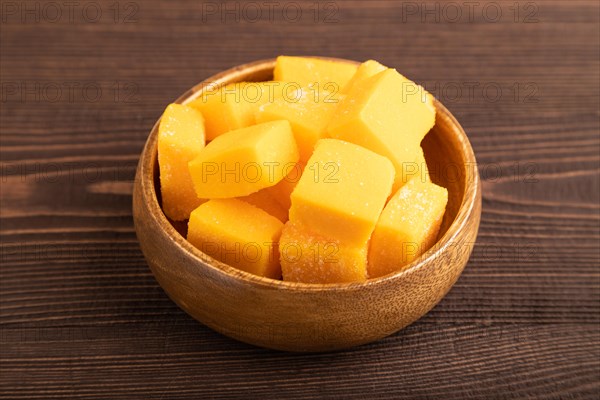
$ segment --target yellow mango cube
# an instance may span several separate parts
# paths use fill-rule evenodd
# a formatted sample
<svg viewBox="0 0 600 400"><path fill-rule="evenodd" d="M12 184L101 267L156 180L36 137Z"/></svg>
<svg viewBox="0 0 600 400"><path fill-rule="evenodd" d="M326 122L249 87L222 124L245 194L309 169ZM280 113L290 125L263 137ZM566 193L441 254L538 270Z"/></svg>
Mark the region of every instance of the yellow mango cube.
<svg viewBox="0 0 600 400"><path fill-rule="evenodd" d="M274 81L281 81L292 82L302 87L315 86L322 89L334 92L339 92L349 81L356 72L358 66L345 62L319 59L307 57L301 57L279 56L276 61L274 72Z"/></svg>
<svg viewBox="0 0 600 400"><path fill-rule="evenodd" d="M291 195L300 179L305 167L301 162L289 166L283 173L287 172L286 176L277 184L266 189L286 211L287 213L291 206Z"/></svg>
<svg viewBox="0 0 600 400"><path fill-rule="evenodd" d="M289 166L294 164L300 159L289 121L281 120L256 125L229 132L218 137L208 144L189 165L194 187L198 197L207 199L240 197L245 196L276 184L282 180L287 172Z"/></svg>
<svg viewBox="0 0 600 400"><path fill-rule="evenodd" d="M310 88L304 88L277 98L272 102L261 105L256 113L256 121L260 123L284 119L290 122L300 154L300 160L305 163L310 157L317 141L325 136L325 129L338 105L339 99L335 94L322 90L314 90Z"/></svg>
<svg viewBox="0 0 600 400"><path fill-rule="evenodd" d="M191 213L188 228L188 241L203 252L216 259L231 266L256 275L277 279L281 277L281 269L279 264L278 243L283 225L281 221L256 207L237 199L211 200L203 204Z"/></svg>
<svg viewBox="0 0 600 400"><path fill-rule="evenodd" d="M203 202L196 194L193 188L192 181L188 168L188 162L194 159L205 146L205 139L204 122L202 114L193 108L178 104L170 104L166 109L159 124L158 141L158 155L162 202L162 207L167 217L175 221L180 221L189 218L190 213Z"/></svg>
<svg viewBox="0 0 600 400"><path fill-rule="evenodd" d="M435 109L432 96L422 88L392 69L387 69L378 74L352 86L347 94L341 101L335 116L328 125L327 132L332 137L360 145L390 159L395 166L397 176L402 176L403 163L414 162L421 141L435 123Z"/></svg>
<svg viewBox="0 0 600 400"><path fill-rule="evenodd" d="M447 203L448 193L446 189L418 178L414 178L404 185L389 201L382 213L371 239L368 258L368 273L370 278L376 278L402 269L430 248L436 241Z"/></svg>
<svg viewBox="0 0 600 400"><path fill-rule="evenodd" d="M271 188L266 188L246 196L237 198L263 210L270 215L275 217L284 223L288 220L288 209L283 207L277 200L275 196L268 190Z"/></svg>
<svg viewBox="0 0 600 400"><path fill-rule="evenodd" d="M403 163L402 167L401 174L396 176L392 191L392 194L396 193L402 186L412 179L419 179L425 182L430 182L429 172L422 148L419 147L418 153L416 159L412 162Z"/></svg>
<svg viewBox="0 0 600 400"><path fill-rule="evenodd" d="M328 239L313 232L303 226L288 222L283 229L279 244L280 262L284 281L311 283L328 283L361 282L367 279L367 244L356 246L345 245L336 240Z"/></svg>
<svg viewBox="0 0 600 400"><path fill-rule="evenodd" d="M387 67L374 60L369 60L362 63L358 68L356 72L345 87L340 91L343 93L348 93L353 86L387 69Z"/></svg>
<svg viewBox="0 0 600 400"><path fill-rule="evenodd" d="M291 196L290 222L300 223L323 236L337 240L348 245L362 245L368 241L392 188L394 177L394 167L388 159L357 145L334 139L323 139L317 142L315 150Z"/></svg>
<svg viewBox="0 0 600 400"><path fill-rule="evenodd" d="M188 104L197 109L205 116L206 134L206 139L210 141L223 134L232 130L240 129L255 124L255 114L258 108L263 104L274 100L279 92L283 89L279 82L240 82L213 89L209 88L197 99Z"/></svg>

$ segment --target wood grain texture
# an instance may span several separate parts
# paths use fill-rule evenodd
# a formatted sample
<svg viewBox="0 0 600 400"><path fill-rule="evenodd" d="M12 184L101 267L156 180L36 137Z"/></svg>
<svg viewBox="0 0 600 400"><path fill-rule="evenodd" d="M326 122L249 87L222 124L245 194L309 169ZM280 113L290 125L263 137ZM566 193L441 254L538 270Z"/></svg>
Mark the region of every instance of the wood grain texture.
<svg viewBox="0 0 600 400"><path fill-rule="evenodd" d="M518 2L521 11L515 23L513 1L496 1L504 16L494 23L480 12L453 24L445 15L422 22L423 8L407 16L407 1L337 1L336 21L313 20L310 1L297 1L307 17L295 23L279 16L259 22L223 20L218 16L204 19L203 2L139 1L131 22L123 23L126 3L121 1L118 22L114 23L113 2L98 1L104 15L97 24L82 18L38 22L12 15L0 21L0 69L2 93L0 108L1 179L0 204L1 248L0 289L0 398L44 399L49 398L288 398L597 398L600 394L600 241L599 10L597 1L534 1L534 22L525 22L527 2ZM358 60L373 58L394 67L434 92L466 128L478 159L483 185L483 213L478 242L467 268L451 292L432 312L400 333L376 343L340 353L301 356L263 350L232 341L195 322L169 300L152 277L137 245L131 217L131 191L136 164L147 134L166 104L202 79L234 65L284 54L321 54ZM65 88L58 101L49 90L56 85L88 85L89 94L75 89L72 102ZM101 87L103 93L95 99L93 87Z"/></svg>

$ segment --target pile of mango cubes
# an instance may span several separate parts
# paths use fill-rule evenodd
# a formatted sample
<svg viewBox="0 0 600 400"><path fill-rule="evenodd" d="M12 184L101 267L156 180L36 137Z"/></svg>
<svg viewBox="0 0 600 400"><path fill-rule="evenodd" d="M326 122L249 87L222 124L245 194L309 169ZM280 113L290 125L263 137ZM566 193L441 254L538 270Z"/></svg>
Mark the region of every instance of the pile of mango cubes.
<svg viewBox="0 0 600 400"><path fill-rule="evenodd" d="M185 105L172 104L167 107L159 124L158 149L162 205L165 215L173 221L188 221L187 240L197 248L217 260L256 275L293 282L322 283L360 282L401 270L435 243L445 211L448 195L447 190L431 182L420 143L435 123L436 112L431 94L396 71L371 60L358 66L352 63L313 58L280 56L276 63L273 82L244 82L206 88L199 97Z"/></svg>

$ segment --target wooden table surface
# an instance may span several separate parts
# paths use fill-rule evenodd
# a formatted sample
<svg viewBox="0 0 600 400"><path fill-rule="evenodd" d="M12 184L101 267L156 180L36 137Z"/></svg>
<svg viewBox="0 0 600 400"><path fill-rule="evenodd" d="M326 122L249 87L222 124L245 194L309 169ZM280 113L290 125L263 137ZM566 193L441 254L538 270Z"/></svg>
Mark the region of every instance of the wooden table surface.
<svg viewBox="0 0 600 400"><path fill-rule="evenodd" d="M595 1L491 1L467 2L355 1L205 2L193 1L82 1L70 6L62 2L6 1L1 2L1 147L0 398L40 399L319 398L598 398L600 391L599 3ZM478 242L468 266L453 290L433 311L407 329L378 342L338 353L300 355L266 350L236 342L197 323L169 300L152 276L139 249L132 223L131 193L135 167L148 132L166 105L187 89L212 74L238 64L283 54L332 56L360 60L374 58L425 85L457 116L471 138L483 180L483 214Z"/></svg>

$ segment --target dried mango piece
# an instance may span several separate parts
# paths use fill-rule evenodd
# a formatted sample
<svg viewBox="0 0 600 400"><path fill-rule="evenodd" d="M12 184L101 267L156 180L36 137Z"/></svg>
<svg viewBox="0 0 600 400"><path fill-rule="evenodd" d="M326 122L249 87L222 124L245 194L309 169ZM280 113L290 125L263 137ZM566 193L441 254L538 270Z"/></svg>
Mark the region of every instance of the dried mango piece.
<svg viewBox="0 0 600 400"><path fill-rule="evenodd" d="M284 281L311 283L329 283L358 282L365 281L367 277L367 243L360 245L346 245L336 240L326 238L301 225L288 222L283 229L279 244L280 257L283 276Z"/></svg>
<svg viewBox="0 0 600 400"><path fill-rule="evenodd" d="M428 181L414 178L404 185L390 200L383 211L372 236L370 245L368 271L370 278L376 278L400 270L430 248L435 243L445 211L448 197L447 190Z"/></svg>
<svg viewBox="0 0 600 400"><path fill-rule="evenodd" d="M255 116L256 111L261 105L274 100L277 92L282 90L280 83L276 82L238 82L215 89L208 88L199 98L189 103L189 106L196 108L205 116L206 134L206 139L210 141L223 134L230 131L247 127L256 123Z"/></svg>
<svg viewBox="0 0 600 400"><path fill-rule="evenodd" d="M167 217L175 221L180 221L189 218L190 213L203 202L196 194L193 188L192 181L188 168L188 162L194 159L205 146L205 136L203 116L200 112L188 106L177 104L171 104L166 109L160 121L158 137L158 156L160 175L162 207Z"/></svg>
<svg viewBox="0 0 600 400"><path fill-rule="evenodd" d="M351 63L329 60L325 60L308 57L279 56L276 61L274 72L274 80L279 81L293 82L303 87L310 86L318 86L318 88L333 91L340 91L348 82L356 72L358 67Z"/></svg>
<svg viewBox="0 0 600 400"><path fill-rule="evenodd" d="M271 188L266 188L259 191L243 197L239 197L238 199L255 206L265 211L270 215L275 217L284 223L288 220L288 209L282 207L273 194L268 190Z"/></svg>
<svg viewBox="0 0 600 400"><path fill-rule="evenodd" d="M435 124L435 109L432 96L422 88L392 69L387 69L378 74L352 86L345 97L341 99L339 107L327 128L328 134L332 137L360 145L390 159L394 165L397 179L401 179L403 164L413 162L419 150L420 142Z"/></svg>
<svg viewBox="0 0 600 400"><path fill-rule="evenodd" d="M278 243L283 225L281 221L256 207L237 199L220 199L207 201L191 213L188 229L188 241L203 252L222 262L242 270L261 276L277 279L281 277L281 271L279 263Z"/></svg>
<svg viewBox="0 0 600 400"><path fill-rule="evenodd" d="M305 163L313 152L315 143L325 136L325 128L333 116L339 102L339 97L333 93L322 90L315 90L308 88L301 88L285 95L276 97L273 102L264 104L257 110L256 119L258 123L284 119L290 122L300 154L300 160Z"/></svg>
<svg viewBox="0 0 600 400"><path fill-rule="evenodd" d="M358 84L371 77L376 75L381 72L388 68L376 61L372 60L367 61L362 63L358 68L356 72L347 84L341 91L343 93L348 93L354 85Z"/></svg>
<svg viewBox="0 0 600 400"><path fill-rule="evenodd" d="M394 177L394 168L389 160L360 146L334 139L323 139L318 142L301 178L291 196L290 221L309 227L323 236L337 240L345 244L362 244L368 241L392 188Z"/></svg>
<svg viewBox="0 0 600 400"><path fill-rule="evenodd" d="M298 161L299 155L289 122L281 120L256 125L229 132L220 136L208 144L193 161L188 164L197 196L201 198L228 198L245 196L276 184L283 179L289 165L293 165Z"/></svg>

